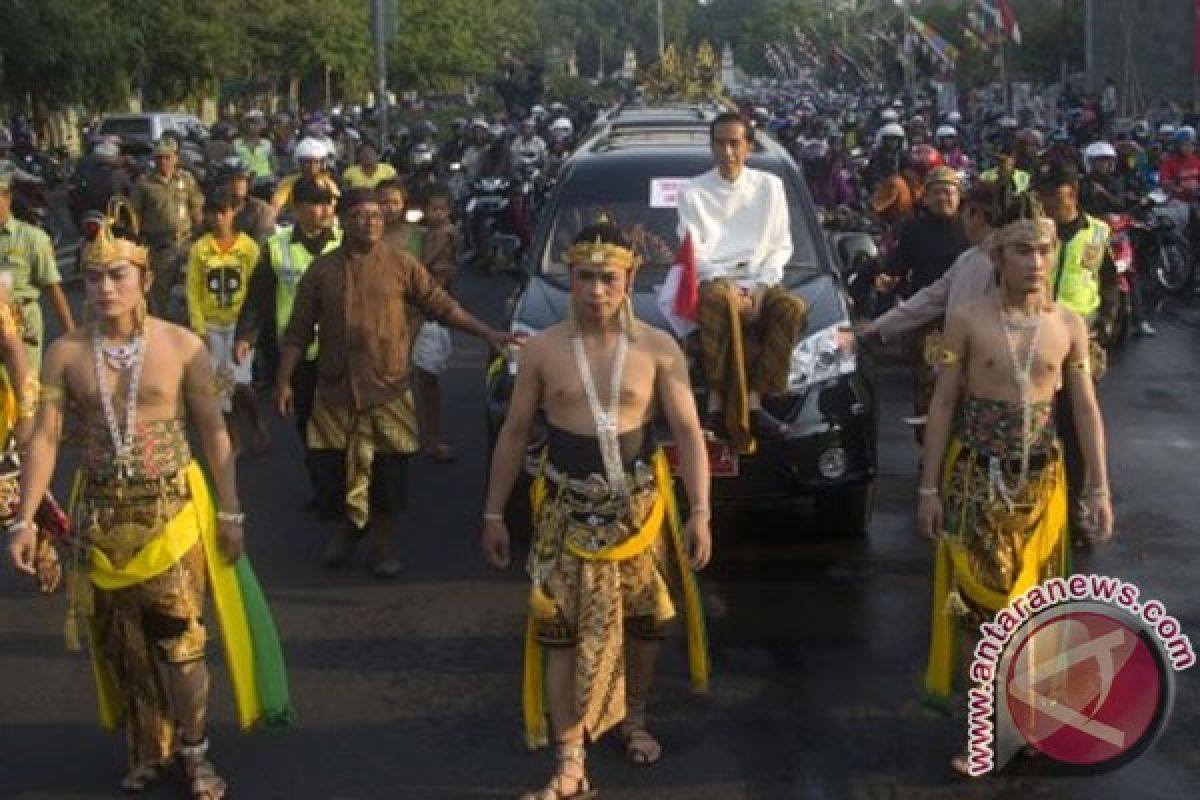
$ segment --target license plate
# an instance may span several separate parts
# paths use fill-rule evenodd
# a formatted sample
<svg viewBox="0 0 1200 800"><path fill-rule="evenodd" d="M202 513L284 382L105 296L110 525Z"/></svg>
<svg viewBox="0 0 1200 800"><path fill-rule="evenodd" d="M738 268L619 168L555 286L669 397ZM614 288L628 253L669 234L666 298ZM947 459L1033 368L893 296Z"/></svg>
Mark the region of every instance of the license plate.
<svg viewBox="0 0 1200 800"><path fill-rule="evenodd" d="M711 477L729 478L739 476L739 458L727 441L711 439L705 439ZM662 443L662 448L667 459L673 474L679 475L679 455L677 446L675 442L671 441Z"/></svg>

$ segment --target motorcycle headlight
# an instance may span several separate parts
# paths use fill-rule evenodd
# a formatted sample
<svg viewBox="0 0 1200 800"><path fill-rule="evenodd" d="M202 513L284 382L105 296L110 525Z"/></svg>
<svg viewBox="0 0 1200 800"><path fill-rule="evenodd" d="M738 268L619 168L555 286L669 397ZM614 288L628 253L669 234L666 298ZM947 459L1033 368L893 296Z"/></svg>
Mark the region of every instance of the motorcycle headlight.
<svg viewBox="0 0 1200 800"><path fill-rule="evenodd" d="M792 352L788 383L789 391L799 391L846 374L853 373L857 368L856 346L853 338L848 332L842 331L840 325L834 325L808 336L797 345Z"/></svg>

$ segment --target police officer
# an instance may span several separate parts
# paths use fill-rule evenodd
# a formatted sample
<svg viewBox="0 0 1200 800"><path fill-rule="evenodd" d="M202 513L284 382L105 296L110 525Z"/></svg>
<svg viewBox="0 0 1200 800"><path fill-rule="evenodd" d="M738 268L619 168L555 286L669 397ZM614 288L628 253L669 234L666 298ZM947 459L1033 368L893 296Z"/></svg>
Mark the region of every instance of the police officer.
<svg viewBox="0 0 1200 800"><path fill-rule="evenodd" d="M1049 280L1052 297L1056 302L1080 315L1094 332L1102 326L1110 324L1116 305L1116 269L1108 253L1109 226L1102 221L1083 212L1079 204L1079 175L1074 163L1051 162L1042 165L1034 175L1031 190L1037 193L1047 213L1056 223L1059 242L1058 250ZM1057 426L1063 444L1072 524L1078 531L1084 474L1082 455L1069 400L1061 390L1056 402ZM1100 370L1104 351L1092 340L1093 370Z"/></svg>
<svg viewBox="0 0 1200 800"><path fill-rule="evenodd" d="M242 125L243 135L234 141L235 154L245 164L250 174L254 186L273 183L276 171L274 164L274 148L270 140L263 136L265 122L262 112L253 109L244 116Z"/></svg>
<svg viewBox="0 0 1200 800"><path fill-rule="evenodd" d="M260 349L269 361L268 372L273 375L274 362L277 358L277 339L289 321L298 283L314 259L337 248L341 240L334 210L335 198L327 185L309 176L298 180L292 189L292 202L296 223L269 238L251 279L247 296L238 321L234 356L239 362L247 358L256 340L264 345ZM293 375L296 419L303 442L316 384L316 347L315 343Z"/></svg>
<svg viewBox="0 0 1200 800"><path fill-rule="evenodd" d="M61 289L61 279L52 242L46 233L39 228L17 219L12 213L12 172L0 171L0 280L10 292L22 313L25 340L32 368L36 372L39 368L44 335L44 325L39 301L42 291L46 293L64 329L69 332L75 325L65 296Z"/></svg>
<svg viewBox="0 0 1200 800"><path fill-rule="evenodd" d="M204 199L200 188L192 174L178 168L178 142L165 136L156 143L153 153L156 169L139 180L132 193L131 203L139 218L141 233L150 249L150 264L154 277L149 300L150 312L161 317L166 313L171 290L175 283L181 261L185 258L193 231L199 229L202 221Z"/></svg>

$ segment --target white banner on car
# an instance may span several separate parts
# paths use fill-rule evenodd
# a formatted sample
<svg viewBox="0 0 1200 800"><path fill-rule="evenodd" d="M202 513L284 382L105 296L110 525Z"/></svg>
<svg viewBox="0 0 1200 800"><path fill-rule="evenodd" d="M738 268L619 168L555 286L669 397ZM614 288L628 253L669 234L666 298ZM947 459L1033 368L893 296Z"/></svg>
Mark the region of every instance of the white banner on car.
<svg viewBox="0 0 1200 800"><path fill-rule="evenodd" d="M651 178L649 204L650 208L659 209L672 209L677 208L678 194L683 185L690 181L690 178L673 177Z"/></svg>

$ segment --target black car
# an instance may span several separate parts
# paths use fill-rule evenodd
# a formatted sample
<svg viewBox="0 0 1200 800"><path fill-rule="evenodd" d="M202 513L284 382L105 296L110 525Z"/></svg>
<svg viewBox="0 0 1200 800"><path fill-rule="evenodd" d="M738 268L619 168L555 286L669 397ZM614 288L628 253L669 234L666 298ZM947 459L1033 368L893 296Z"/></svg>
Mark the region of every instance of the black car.
<svg viewBox="0 0 1200 800"><path fill-rule="evenodd" d="M784 440L759 442L759 450L752 456L732 457L726 443L709 445L713 468L712 499L715 504L741 504L769 508L787 506L798 500L813 500L818 527L843 535L865 535L872 509L872 486L876 471L877 407L869 367L854 349L839 348L838 330L850 322L848 301L800 171L781 146L761 135L748 162L751 167L771 172L783 179L791 213L793 257L785 272L784 285L803 296L809 305L808 335L794 350L787 393L763 399L768 410L791 426ZM558 186L547 200L522 273L523 286L512 309L511 329L533 334L564 319L569 299L564 255L579 230L600 221L614 222L631 238L643 259L635 284L634 311L643 321L671 331L655 300L679 245L673 187L713 167L705 117L682 118L674 111L657 126L648 123L643 109L635 125L621 126L619 116L601 123L563 167ZM515 375L516 363L494 362L488 374L485 398L489 435L493 440L506 413ZM699 362L699 336L683 341L700 409L706 392ZM510 523L516 531L527 521L526 493L517 488L510 506ZM670 448L668 428L660 424L660 441Z"/></svg>

